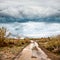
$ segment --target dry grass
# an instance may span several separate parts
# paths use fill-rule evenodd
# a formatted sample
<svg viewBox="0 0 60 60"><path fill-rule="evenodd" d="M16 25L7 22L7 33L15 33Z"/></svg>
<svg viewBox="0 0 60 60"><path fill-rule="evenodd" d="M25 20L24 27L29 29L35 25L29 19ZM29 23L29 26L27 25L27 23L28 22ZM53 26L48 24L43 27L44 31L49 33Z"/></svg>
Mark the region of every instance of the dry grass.
<svg viewBox="0 0 60 60"><path fill-rule="evenodd" d="M53 60L60 60L60 35L59 37L57 36L53 37L43 38L37 39L34 41L38 42L40 48L45 51L46 54Z"/></svg>
<svg viewBox="0 0 60 60"><path fill-rule="evenodd" d="M22 39L16 38L18 39L12 38L8 38L10 34L10 32L6 37L6 34L7 30L3 27L1 28L0 29L0 60L12 60L12 58L14 58L24 47L30 43L29 39L25 38L27 39Z"/></svg>
<svg viewBox="0 0 60 60"><path fill-rule="evenodd" d="M0 60L12 60L12 58L13 58L21 51L22 51L23 48L29 44L27 41L23 40L22 41L18 40L18 43L15 39L14 42L14 44L11 44L12 41L9 42L11 43L3 47L0 47Z"/></svg>
<svg viewBox="0 0 60 60"><path fill-rule="evenodd" d="M9 47L1 47L0 50L0 60L12 60L12 58L14 58L18 53L19 52L23 49L25 45L21 46L17 46Z"/></svg>

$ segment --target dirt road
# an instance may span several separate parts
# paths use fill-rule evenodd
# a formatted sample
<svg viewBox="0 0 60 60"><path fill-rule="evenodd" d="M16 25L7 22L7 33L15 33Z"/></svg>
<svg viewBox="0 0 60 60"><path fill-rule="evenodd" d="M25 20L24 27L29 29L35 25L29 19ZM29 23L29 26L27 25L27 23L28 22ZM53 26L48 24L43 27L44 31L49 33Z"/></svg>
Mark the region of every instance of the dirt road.
<svg viewBox="0 0 60 60"><path fill-rule="evenodd" d="M37 43L33 41L31 41L31 42L26 48L25 47L21 53L21 56L18 56L14 59L17 60L52 60L48 58L48 56L43 52L45 51L43 51L39 48Z"/></svg>

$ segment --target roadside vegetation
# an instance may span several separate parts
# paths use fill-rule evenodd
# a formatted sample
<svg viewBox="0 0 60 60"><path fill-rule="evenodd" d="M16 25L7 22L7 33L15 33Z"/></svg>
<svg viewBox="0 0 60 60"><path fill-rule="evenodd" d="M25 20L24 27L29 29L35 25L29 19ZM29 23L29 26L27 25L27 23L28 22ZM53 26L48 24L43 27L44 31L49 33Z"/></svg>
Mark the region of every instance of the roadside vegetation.
<svg viewBox="0 0 60 60"><path fill-rule="evenodd" d="M44 51L45 51L46 54L53 60L60 60L60 35L57 36L44 38L30 38L32 39L38 43L40 48Z"/></svg>
<svg viewBox="0 0 60 60"><path fill-rule="evenodd" d="M58 37L54 37L42 38L39 40L38 41L39 45L43 46L45 48L53 53L57 55L60 55L60 37L56 36Z"/></svg>
<svg viewBox="0 0 60 60"><path fill-rule="evenodd" d="M7 30L3 27L1 28L0 29L0 60L12 60L18 53L22 51L22 49L30 43L29 39L27 38L22 39L18 38L14 39L16 38L10 38L8 37L12 34L10 33L7 34Z"/></svg>
<svg viewBox="0 0 60 60"><path fill-rule="evenodd" d="M24 47L26 47L30 42L30 40L32 40L36 41L39 45L40 49L41 47L49 56L50 58L51 56L52 60L60 60L60 35L52 37L42 38L27 38L21 39L20 37L16 38L10 38L8 37L12 34L9 32L8 34L7 31L3 26L1 29L0 27L0 60L12 60L18 53L22 51ZM45 51L45 50L46 50L47 51Z"/></svg>
<svg viewBox="0 0 60 60"><path fill-rule="evenodd" d="M30 38L30 40L32 40L36 41L39 45L40 46L44 47L44 48L53 53L60 56L60 35L58 35L56 36L44 38Z"/></svg>

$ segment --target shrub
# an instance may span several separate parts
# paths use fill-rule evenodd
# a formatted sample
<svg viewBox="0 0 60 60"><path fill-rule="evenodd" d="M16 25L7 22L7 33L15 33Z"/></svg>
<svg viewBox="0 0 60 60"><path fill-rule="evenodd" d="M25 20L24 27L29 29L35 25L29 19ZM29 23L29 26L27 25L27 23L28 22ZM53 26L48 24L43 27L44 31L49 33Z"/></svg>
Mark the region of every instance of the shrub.
<svg viewBox="0 0 60 60"><path fill-rule="evenodd" d="M53 52L60 52L60 40L54 39L50 40L52 41L47 42L47 45L46 43L45 48Z"/></svg>
<svg viewBox="0 0 60 60"><path fill-rule="evenodd" d="M0 29L0 46L4 46L5 42L3 41L6 40L9 35L10 37L10 33L6 35L7 30L5 30L7 29L3 27L1 28Z"/></svg>

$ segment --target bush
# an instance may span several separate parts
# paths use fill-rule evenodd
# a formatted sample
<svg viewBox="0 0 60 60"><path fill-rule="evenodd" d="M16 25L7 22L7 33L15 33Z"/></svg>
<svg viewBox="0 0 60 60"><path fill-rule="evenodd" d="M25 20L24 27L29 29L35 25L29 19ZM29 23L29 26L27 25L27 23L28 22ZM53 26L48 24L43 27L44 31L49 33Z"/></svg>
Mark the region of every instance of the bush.
<svg viewBox="0 0 60 60"><path fill-rule="evenodd" d="M43 38L39 38L41 39L36 42L40 43L38 44L42 46L51 52L58 54L60 54L60 36L55 37L57 36L53 37Z"/></svg>
<svg viewBox="0 0 60 60"><path fill-rule="evenodd" d="M4 46L4 43L6 46L5 40L8 39L6 38L10 36L10 33L6 35L7 30L5 30L7 29L3 27L1 28L0 29L0 46Z"/></svg>
<svg viewBox="0 0 60 60"><path fill-rule="evenodd" d="M55 38L45 44L45 48L55 53L60 52L60 40L59 40Z"/></svg>
<svg viewBox="0 0 60 60"><path fill-rule="evenodd" d="M1 48L3 46L14 46L12 45L20 46L30 42L29 39L29 38L22 39L18 38L17 39L11 38L7 38L9 37L11 33L7 34L6 34L7 32L6 28L2 27L1 29L0 27L0 44Z"/></svg>

